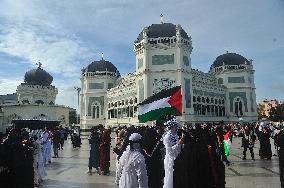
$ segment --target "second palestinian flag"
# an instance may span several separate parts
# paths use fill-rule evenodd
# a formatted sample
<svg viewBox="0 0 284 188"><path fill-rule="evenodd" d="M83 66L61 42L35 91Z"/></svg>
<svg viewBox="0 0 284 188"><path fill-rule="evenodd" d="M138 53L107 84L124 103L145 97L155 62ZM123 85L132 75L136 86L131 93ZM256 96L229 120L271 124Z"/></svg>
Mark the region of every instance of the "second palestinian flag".
<svg viewBox="0 0 284 188"><path fill-rule="evenodd" d="M224 136L224 141L223 142L224 148L224 152L226 156L229 156L230 146L231 148L231 142L229 138L230 132L229 130Z"/></svg>
<svg viewBox="0 0 284 188"><path fill-rule="evenodd" d="M138 105L138 114L139 112L138 118L140 123L144 123L148 121L158 120L162 118L163 116L168 115L181 115L182 113L182 104L181 85L176 87L165 90L162 90L162 91L148 98Z"/></svg>

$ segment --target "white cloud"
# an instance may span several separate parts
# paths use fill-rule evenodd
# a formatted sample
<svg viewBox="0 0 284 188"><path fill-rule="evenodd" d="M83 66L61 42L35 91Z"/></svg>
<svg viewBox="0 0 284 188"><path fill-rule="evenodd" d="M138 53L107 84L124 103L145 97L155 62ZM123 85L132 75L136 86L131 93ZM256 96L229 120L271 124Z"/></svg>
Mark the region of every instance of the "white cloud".
<svg viewBox="0 0 284 188"><path fill-rule="evenodd" d="M66 105L75 109L78 109L78 100L77 91L73 88L80 86L80 82L79 77L77 79L77 77L72 80L73 79L58 79L53 82L53 85L57 87L58 89L58 94L56 100L56 104L62 105Z"/></svg>
<svg viewBox="0 0 284 188"><path fill-rule="evenodd" d="M260 75L264 72L267 77L271 76L275 79L283 80L283 75L279 74L276 78L274 72L284 69L282 64L284 44L284 20L283 1L251 0L230 1L226 0L206 0L202 1L184 0L173 1L169 0L159 0L155 1L145 0L106 0L102 1L86 0L82 1L70 0L50 0L46 1L34 0L0 0L0 52L23 59L23 62L35 63L40 60L46 70L54 74L54 84L59 90L57 103L76 107L77 99L72 90L74 82L79 86L79 79L80 69L91 61L99 58L99 52L103 51L106 58L118 66L118 70L129 71L133 70L135 61L132 48L133 42L144 27L159 22L160 13L165 14L165 22L180 23L187 33L192 36L193 46L192 61L193 67L207 71L216 57L227 50L238 53L248 58L254 59L256 63L256 81L259 92L271 86L266 83L262 84ZM264 53L266 62L271 62L268 66L257 64L263 60ZM278 90L275 95L280 95Z"/></svg>
<svg viewBox="0 0 284 188"><path fill-rule="evenodd" d="M0 34L0 51L7 54L25 59L31 63L35 63L41 61L45 69L54 73L62 73L65 75L74 75L74 73L77 73L80 67L80 60L87 57L88 51L81 43L80 41L75 38L64 36L54 33L46 33L42 35L36 32L36 28L23 26L6 26L1 28L4 34Z"/></svg>
<svg viewBox="0 0 284 188"><path fill-rule="evenodd" d="M0 80L0 95L11 94L11 93L15 93L18 85L20 85L21 82L22 84L22 80L20 79L9 79L3 78L1 79Z"/></svg>
<svg viewBox="0 0 284 188"><path fill-rule="evenodd" d="M45 4L40 1L29 0L25 2L5 0L0 3L0 16L1 20L0 33L0 51L9 55L18 57L26 60L33 64L41 60L45 69L54 73L62 73L66 76L73 76L78 73L81 67L81 63L82 59L89 58L90 54L82 40L73 33L62 27L59 19L56 19L56 15L49 14L49 10Z"/></svg>

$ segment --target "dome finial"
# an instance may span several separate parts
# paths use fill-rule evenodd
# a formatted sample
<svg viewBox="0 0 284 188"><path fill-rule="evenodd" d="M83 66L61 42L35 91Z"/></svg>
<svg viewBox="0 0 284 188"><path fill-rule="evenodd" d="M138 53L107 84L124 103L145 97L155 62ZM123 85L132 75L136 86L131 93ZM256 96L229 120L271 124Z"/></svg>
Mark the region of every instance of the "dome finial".
<svg viewBox="0 0 284 188"><path fill-rule="evenodd" d="M103 52L101 53L102 59L103 60L104 60L103 57Z"/></svg>
<svg viewBox="0 0 284 188"><path fill-rule="evenodd" d="M162 24L164 24L164 18L162 13L160 16L161 25Z"/></svg>
<svg viewBox="0 0 284 188"><path fill-rule="evenodd" d="M40 61L37 63L35 64L38 65L38 68L41 68L42 64Z"/></svg>
<svg viewBox="0 0 284 188"><path fill-rule="evenodd" d="M228 52L230 51L226 50L226 54L230 53Z"/></svg>

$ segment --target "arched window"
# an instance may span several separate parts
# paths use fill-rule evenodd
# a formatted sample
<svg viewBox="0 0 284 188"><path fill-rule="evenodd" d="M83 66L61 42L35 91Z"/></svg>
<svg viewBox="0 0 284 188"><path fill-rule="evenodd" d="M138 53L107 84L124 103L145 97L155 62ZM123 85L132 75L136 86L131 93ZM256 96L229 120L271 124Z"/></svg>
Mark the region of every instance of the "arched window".
<svg viewBox="0 0 284 188"><path fill-rule="evenodd" d="M199 95L197 98L197 102L201 102L201 97Z"/></svg>
<svg viewBox="0 0 284 188"><path fill-rule="evenodd" d="M100 118L100 112L101 108L99 103L98 102L94 102L92 105L92 109L91 107L92 111L92 118L96 119Z"/></svg>
<svg viewBox="0 0 284 188"><path fill-rule="evenodd" d="M96 106L92 106L92 118L96 118Z"/></svg>
<svg viewBox="0 0 284 188"><path fill-rule="evenodd" d="M202 105L202 115L206 115L206 106Z"/></svg>
<svg viewBox="0 0 284 188"><path fill-rule="evenodd" d="M100 108L101 107L97 106L96 113L96 118L99 118L100 116Z"/></svg>
<svg viewBox="0 0 284 188"><path fill-rule="evenodd" d="M193 96L193 102L196 102L196 98L197 97Z"/></svg>
<svg viewBox="0 0 284 188"><path fill-rule="evenodd" d="M240 98L236 98L234 101L234 111L237 117L243 116L243 102Z"/></svg>
<svg viewBox="0 0 284 188"><path fill-rule="evenodd" d="M215 106L215 115L218 116L218 106Z"/></svg>
<svg viewBox="0 0 284 188"><path fill-rule="evenodd" d="M208 97L206 99L206 103L210 103L210 101Z"/></svg>
<svg viewBox="0 0 284 188"><path fill-rule="evenodd" d="M45 103L41 100L36 100L35 103L38 104L43 104Z"/></svg>
<svg viewBox="0 0 284 188"><path fill-rule="evenodd" d="M210 105L208 105L206 106L207 112L207 114L210 114Z"/></svg>
<svg viewBox="0 0 284 188"><path fill-rule="evenodd" d="M197 109L196 104L193 104L194 112L195 116L197 113Z"/></svg>
<svg viewBox="0 0 284 188"><path fill-rule="evenodd" d="M214 116L214 105L211 105L210 109L211 107L211 115Z"/></svg>

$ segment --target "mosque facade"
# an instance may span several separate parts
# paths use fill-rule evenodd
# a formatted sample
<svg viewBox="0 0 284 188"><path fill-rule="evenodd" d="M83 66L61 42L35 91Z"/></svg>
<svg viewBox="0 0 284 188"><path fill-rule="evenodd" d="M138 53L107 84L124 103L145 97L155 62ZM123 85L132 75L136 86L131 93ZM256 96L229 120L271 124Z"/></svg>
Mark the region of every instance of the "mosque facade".
<svg viewBox="0 0 284 188"><path fill-rule="evenodd" d="M2 95L0 97L0 106L2 113L2 124L7 127L11 125L12 120L41 120L56 121L60 121L62 126L69 126L69 108L62 105L55 104L56 97L58 93L58 91L56 87L52 85L53 77L47 72L41 68L40 62L38 68L26 72L24 78L24 82L20 84L17 88L16 93L12 94Z"/></svg>
<svg viewBox="0 0 284 188"><path fill-rule="evenodd" d="M217 57L207 73L192 68L191 64L192 40L181 26L170 23L160 23L145 27L134 42L134 52L136 56L136 67L135 71L124 76L121 76L118 69L110 62L103 59L93 62L83 69L81 73L80 114L81 129L88 129L99 124L107 126L113 126L131 124L139 124L138 118L137 105L145 99L165 89L177 86L181 86L182 90L183 106L183 112L179 119L182 122L235 122L242 118L246 121L252 122L257 120L257 109L254 78L254 72L252 61L238 54L228 52Z"/></svg>

